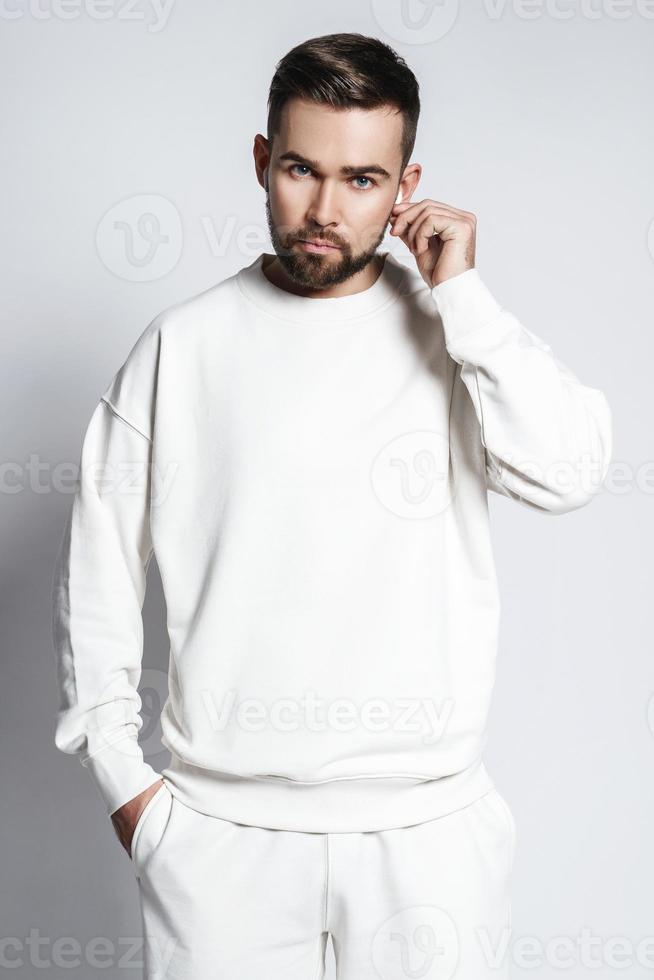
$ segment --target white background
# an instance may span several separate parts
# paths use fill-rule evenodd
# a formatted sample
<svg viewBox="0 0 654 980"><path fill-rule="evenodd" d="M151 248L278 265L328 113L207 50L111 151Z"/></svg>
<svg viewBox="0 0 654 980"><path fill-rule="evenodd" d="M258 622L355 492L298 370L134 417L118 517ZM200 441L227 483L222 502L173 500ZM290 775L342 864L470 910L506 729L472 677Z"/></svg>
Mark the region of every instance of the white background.
<svg viewBox="0 0 654 980"><path fill-rule="evenodd" d="M158 311L226 277L269 247L262 192L251 161L254 134L265 131L267 89L277 61L303 38L352 30L384 39L405 57L421 83L422 113L414 160L425 170L415 198L430 197L478 214L477 267L491 291L587 383L606 392L614 418L614 460L604 492L586 508L562 516L541 515L495 495L490 499L502 601L502 631L486 763L518 823L513 895L515 975L644 979L654 967L653 931L654 744L651 576L653 478L651 381L654 214L652 117L654 4L594 0L540 3L360 2L245 4L179 0L162 12L147 4L69 2L5 0L1 15L3 220L2 225L2 582L2 936L16 941L4 955L23 964L8 974L16 978L140 977L117 962L141 927L134 878L87 772L54 748L52 733L57 704L50 624L51 571L71 498L59 485L59 464L77 465L81 438L97 400L141 331ZM167 654L161 587L153 564L146 604L145 679L161 694ZM83 944L103 935L117 947L110 969L56 965L54 940L68 935ZM134 218L146 210L156 214L163 241L151 260ZM38 954L49 966L37 968L26 944L31 929L48 938ZM531 936L544 953L520 961L519 941ZM148 760L160 767L166 757L149 735ZM403 243L388 238L384 246L411 264ZM595 938L590 961L577 944L585 932ZM561 936L571 951L544 948Z"/></svg>

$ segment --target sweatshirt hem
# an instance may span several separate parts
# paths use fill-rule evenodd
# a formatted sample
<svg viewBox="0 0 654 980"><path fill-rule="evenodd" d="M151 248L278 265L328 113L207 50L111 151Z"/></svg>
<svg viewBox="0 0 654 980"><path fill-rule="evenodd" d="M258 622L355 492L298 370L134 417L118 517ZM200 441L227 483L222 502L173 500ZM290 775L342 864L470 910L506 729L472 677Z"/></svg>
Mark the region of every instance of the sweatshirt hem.
<svg viewBox="0 0 654 980"><path fill-rule="evenodd" d="M288 831L324 833L347 833L385 830L414 825L442 816L469 805L494 788L494 784L482 760L478 759L465 770L433 779L397 776L381 776L339 779L312 783L303 783L280 777L256 777L205 769L189 764L173 754L169 766L161 772L172 794L183 804L200 812L237 823Z"/></svg>

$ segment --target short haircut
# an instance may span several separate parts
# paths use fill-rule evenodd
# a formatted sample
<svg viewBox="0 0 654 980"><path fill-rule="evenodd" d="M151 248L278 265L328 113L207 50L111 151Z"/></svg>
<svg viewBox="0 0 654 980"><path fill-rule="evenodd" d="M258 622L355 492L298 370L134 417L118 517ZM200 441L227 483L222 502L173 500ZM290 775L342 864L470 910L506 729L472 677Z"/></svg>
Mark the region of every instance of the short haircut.
<svg viewBox="0 0 654 980"><path fill-rule="evenodd" d="M383 41L357 33L337 33L309 39L290 50L278 63L270 86L268 104L267 137L271 146L275 135L279 132L281 113L285 104L295 97L338 108L353 108L374 109L387 105L396 107L403 115L402 154L401 172L406 167L414 147L420 109L419 86L415 76L402 57Z"/></svg>

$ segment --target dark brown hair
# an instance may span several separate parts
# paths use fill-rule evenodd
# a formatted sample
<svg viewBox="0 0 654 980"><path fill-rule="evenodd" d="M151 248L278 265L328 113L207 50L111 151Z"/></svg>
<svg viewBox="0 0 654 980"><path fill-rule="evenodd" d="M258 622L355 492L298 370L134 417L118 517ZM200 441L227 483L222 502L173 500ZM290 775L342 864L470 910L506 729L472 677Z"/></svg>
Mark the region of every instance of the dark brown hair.
<svg viewBox="0 0 654 980"><path fill-rule="evenodd" d="M297 97L338 108L354 108L374 109L386 105L394 106L403 114L402 157L401 171L407 165L414 147L420 110L419 87L417 80L403 58L388 45L380 40L357 33L339 33L308 39L290 50L278 63L270 86L268 104L267 137L271 145L274 137L279 131L281 111L288 100Z"/></svg>

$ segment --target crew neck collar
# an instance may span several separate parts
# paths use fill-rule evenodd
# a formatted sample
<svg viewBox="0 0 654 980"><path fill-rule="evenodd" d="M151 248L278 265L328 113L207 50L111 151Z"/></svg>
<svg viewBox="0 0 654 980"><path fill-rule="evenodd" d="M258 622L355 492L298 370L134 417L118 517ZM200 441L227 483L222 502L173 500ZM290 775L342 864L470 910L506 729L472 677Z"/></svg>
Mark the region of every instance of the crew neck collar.
<svg viewBox="0 0 654 980"><path fill-rule="evenodd" d="M334 297L304 297L287 291L272 283L263 272L263 263L267 253L261 252L251 264L242 268L236 275L237 284L244 296L261 310L279 319L309 324L362 319L380 311L395 300L399 294L404 267L387 250L376 253L384 258L381 272L373 284L366 289L349 295Z"/></svg>

